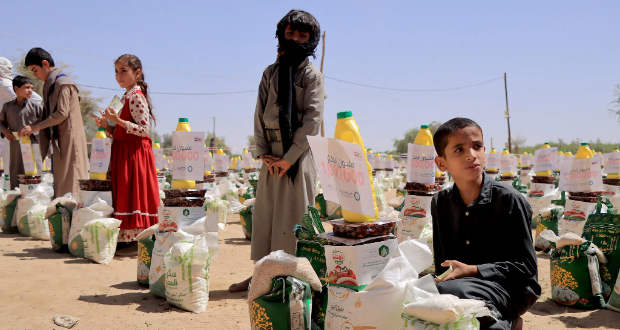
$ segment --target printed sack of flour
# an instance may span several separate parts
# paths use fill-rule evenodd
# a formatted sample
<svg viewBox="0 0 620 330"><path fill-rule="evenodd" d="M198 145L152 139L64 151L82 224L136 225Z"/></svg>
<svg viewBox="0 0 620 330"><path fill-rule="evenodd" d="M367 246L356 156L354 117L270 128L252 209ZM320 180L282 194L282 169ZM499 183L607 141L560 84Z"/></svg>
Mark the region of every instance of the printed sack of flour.
<svg viewBox="0 0 620 330"><path fill-rule="evenodd" d="M410 286L417 281L429 281L434 282L430 275L419 280L417 270L429 268L432 257L429 249L425 244L412 240L403 242L399 246L399 256L390 259L384 269L362 290L358 292L348 288L333 286L329 286L328 305L325 322L327 330L356 329L401 329L403 322L401 316L403 309L403 304L411 299L411 291Z"/></svg>
<svg viewBox="0 0 620 330"><path fill-rule="evenodd" d="M14 234L19 233L17 225L16 214L16 210L18 202L21 198L21 195L19 191L11 191L6 194L5 204L2 208L2 216L0 220L0 229L5 233L10 234Z"/></svg>
<svg viewBox="0 0 620 330"><path fill-rule="evenodd" d="M405 322L404 327L405 330L442 330L447 329L470 330L476 330L480 329L480 324L476 317L486 316L490 316L490 310L485 307L485 302L473 299L460 299L455 296L447 294L438 294L406 304L402 316Z"/></svg>
<svg viewBox="0 0 620 330"><path fill-rule="evenodd" d="M255 299L250 302L250 321L252 329L271 329L275 330L279 329L286 330L290 329L301 330L310 330L312 327L311 320L312 290L309 284L298 279L292 276L277 276L271 280L270 289L268 293Z"/></svg>
<svg viewBox="0 0 620 330"><path fill-rule="evenodd" d="M17 204L17 225L20 233L24 236L28 237L32 236L30 224L28 218L28 211L37 203L45 206L45 210L42 212L44 217L47 209L47 206L50 202L49 190L41 186L36 188L25 197L20 199ZM37 234L41 233L41 228L33 228ZM49 229L47 235L43 239L49 239Z"/></svg>
<svg viewBox="0 0 620 330"><path fill-rule="evenodd" d="M29 209L27 213L29 233L33 239L44 240L50 240L50 233L48 221L44 218L47 210L47 205L41 202L37 202L36 204Z"/></svg>
<svg viewBox="0 0 620 330"><path fill-rule="evenodd" d="M546 230L551 230L554 234L558 235L559 221L563 213L563 207L555 205L551 205L547 207L542 209L541 209L537 217L536 217L538 224L536 228L535 241L535 249L538 251L546 251L550 250L551 246L551 242L541 237L541 233Z"/></svg>
<svg viewBox="0 0 620 330"><path fill-rule="evenodd" d="M223 230L225 226L228 212L228 208L229 202L213 196L214 195L207 195L205 199L205 215L209 216L211 214L217 214L218 222L221 229Z"/></svg>
<svg viewBox="0 0 620 330"><path fill-rule="evenodd" d="M81 234L83 242L84 252L85 258L86 258L101 264L108 264L113 258L115 253L120 229L121 221L113 218L100 219L92 220L84 224Z"/></svg>
<svg viewBox="0 0 620 330"><path fill-rule="evenodd" d="M74 209L71 221L71 225L68 238L69 242L68 246L71 254L77 257L85 258L83 240L81 236L82 229L86 223L92 220L107 218L111 216L115 209L105 201L98 198L98 201L89 207Z"/></svg>
<svg viewBox="0 0 620 330"><path fill-rule="evenodd" d="M150 292L155 295L161 297L166 297L165 278L165 274L166 270L164 261L164 257L170 250L174 244L182 240L189 241L193 240L193 237L205 233L204 218L202 218L191 225L180 229L176 232L163 232L157 231L155 235L156 237L152 253L149 277L149 284Z"/></svg>
<svg viewBox="0 0 620 330"><path fill-rule="evenodd" d="M592 309L606 307L603 295L603 288L599 270L599 263L604 263L606 259L600 250L592 243L572 233L558 237L550 231L545 231L540 235L554 244L555 248L551 250L551 281L552 297L555 302L562 305L585 309Z"/></svg>
<svg viewBox="0 0 620 330"><path fill-rule="evenodd" d="M615 283L615 284L611 293L611 295L608 302L607 303L607 308L608 308L615 311L620 312L620 275L619 273Z"/></svg>
<svg viewBox="0 0 620 330"><path fill-rule="evenodd" d="M153 249L155 242L155 235L157 231L158 225L156 224L146 229L136 236L135 241L139 242L138 243L137 272L137 281L141 286L149 287L149 275Z"/></svg>
<svg viewBox="0 0 620 330"><path fill-rule="evenodd" d="M96 203L97 203L101 200L105 201L108 205L112 205L112 195L111 191L91 191L79 190L77 198L78 208L89 207Z"/></svg>
<svg viewBox="0 0 620 330"><path fill-rule="evenodd" d="M611 294L611 290L616 284L616 279L620 271L620 215L601 212L603 201L605 199L609 211L614 207L606 197L599 197L595 213L591 214L585 224L583 231L582 237L595 245L603 252L607 259L607 262L600 265L600 273L603 283L603 295L607 300Z"/></svg>
<svg viewBox="0 0 620 330"><path fill-rule="evenodd" d="M206 239L202 234L194 237L192 241L181 241L174 244L164 258L165 267L166 271L165 276L165 295L168 302L169 303L185 310L195 313L200 313L206 311L208 300L208 287L210 259Z"/></svg>
<svg viewBox="0 0 620 330"><path fill-rule="evenodd" d="M50 240L52 248L55 252L68 251L69 235L73 210L77 206L77 202L72 197L70 193L62 197L53 200L47 208L46 214L46 218L48 222L50 234Z"/></svg>

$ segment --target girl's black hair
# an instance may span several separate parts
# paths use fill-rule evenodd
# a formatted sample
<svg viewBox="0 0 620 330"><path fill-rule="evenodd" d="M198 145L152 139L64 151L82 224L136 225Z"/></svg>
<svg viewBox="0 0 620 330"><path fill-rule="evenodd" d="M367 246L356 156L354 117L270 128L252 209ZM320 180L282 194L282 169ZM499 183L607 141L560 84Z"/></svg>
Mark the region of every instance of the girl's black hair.
<svg viewBox="0 0 620 330"><path fill-rule="evenodd" d="M277 23L276 37L280 40L284 40L285 30L290 23L290 29L302 32L309 32L310 36L306 48L312 50L312 54L314 57L314 52L320 40L320 25L314 16L305 11L292 9Z"/></svg>
<svg viewBox="0 0 620 330"><path fill-rule="evenodd" d="M151 100L148 94L148 85L144 79L144 73L140 59L137 56L129 54L124 54L115 60L115 64L122 61L126 62L129 67L134 71L141 70L141 74L137 77L137 83L140 87L144 96L145 96L147 103L150 117L154 125L156 124L156 119L153 112Z"/></svg>
<svg viewBox="0 0 620 330"><path fill-rule="evenodd" d="M50 67L54 67L55 65L54 61L49 53L41 48L37 47L31 49L27 54L25 58L25 66L27 67L31 65L36 65L42 67L42 61L45 60L49 62Z"/></svg>

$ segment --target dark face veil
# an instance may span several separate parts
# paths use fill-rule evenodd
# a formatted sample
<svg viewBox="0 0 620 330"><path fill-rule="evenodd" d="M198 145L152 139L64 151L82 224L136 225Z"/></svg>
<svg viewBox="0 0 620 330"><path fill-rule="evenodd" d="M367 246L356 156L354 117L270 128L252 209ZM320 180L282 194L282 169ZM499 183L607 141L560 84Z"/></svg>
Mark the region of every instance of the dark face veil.
<svg viewBox="0 0 620 330"><path fill-rule="evenodd" d="M293 141L293 137L299 125L297 114L298 113L294 77L296 70L308 56L314 56L320 37L320 28L315 18L310 14L306 12L297 10L292 10L278 23L276 33L279 43L278 51L284 52L279 58L278 88L277 103L279 110L279 122L284 154L286 154L292 145ZM310 40L303 44L299 44L293 40L285 39L285 28L290 25L290 29L310 33ZM299 163L295 162L288 171L287 174L293 182L298 171Z"/></svg>

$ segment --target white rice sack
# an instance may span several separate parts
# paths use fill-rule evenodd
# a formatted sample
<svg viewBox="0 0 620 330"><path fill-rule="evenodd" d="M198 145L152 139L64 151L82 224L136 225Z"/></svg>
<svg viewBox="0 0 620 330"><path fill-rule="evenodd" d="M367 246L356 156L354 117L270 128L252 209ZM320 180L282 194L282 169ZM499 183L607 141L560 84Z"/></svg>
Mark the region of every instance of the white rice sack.
<svg viewBox="0 0 620 330"><path fill-rule="evenodd" d="M395 198L391 198L388 203L390 207L396 208L402 205L404 201L404 196L399 196Z"/></svg>
<svg viewBox="0 0 620 330"><path fill-rule="evenodd" d="M45 217L47 219L54 215L57 211L57 204L61 203L60 204L69 210L73 210L77 207L77 203L71 193L67 193L65 196L61 197L55 199L48 205Z"/></svg>
<svg viewBox="0 0 620 330"><path fill-rule="evenodd" d="M108 205L112 206L112 195L111 191L88 191L80 190L78 194L77 199L78 207L90 207L94 204L99 203L99 199L105 201Z"/></svg>
<svg viewBox="0 0 620 330"><path fill-rule="evenodd" d="M166 298L169 303L176 306L194 313L200 313L206 311L208 300L208 275L210 260L206 239L203 235L199 235L194 238L192 242L186 241L176 242L164 258L166 272L165 276Z"/></svg>
<svg viewBox="0 0 620 330"><path fill-rule="evenodd" d="M157 296L165 297L166 293L166 290L164 282L166 269L164 261L164 257L170 250L175 243L183 240L188 241L193 240L194 236L204 234L205 230L204 224L204 220L200 219L191 225L180 229L176 232L158 232L155 234L156 238L152 253L149 277L149 285L151 293Z"/></svg>
<svg viewBox="0 0 620 330"><path fill-rule="evenodd" d="M107 264L113 259L115 252L118 239L119 229L122 222L120 220L111 218L91 220L84 225L81 234L83 242L84 254L86 258L101 264Z"/></svg>
<svg viewBox="0 0 620 330"><path fill-rule="evenodd" d="M70 240L68 244L71 254L78 257L85 258L84 252L83 241L81 236L81 232L85 224L91 220L107 218L111 216L114 210L105 200L98 199L98 201L89 207L80 208L73 211L71 226L68 239Z"/></svg>
<svg viewBox="0 0 620 330"><path fill-rule="evenodd" d="M320 291L322 286L319 279L307 258L303 257L299 258L286 253L281 250L272 252L257 262L256 262L252 279L252 283L248 295L248 302L252 302L253 300L270 292L271 288L272 278L279 276L292 276L302 281L307 283L316 291Z"/></svg>
<svg viewBox="0 0 620 330"><path fill-rule="evenodd" d="M217 214L218 220L219 225L220 223L220 228L223 230L226 224L229 202L220 199L216 197L210 196L212 195L207 195L205 199L205 215ZM243 208L243 206L240 207Z"/></svg>
<svg viewBox="0 0 620 330"><path fill-rule="evenodd" d="M471 315L473 313L490 312L484 307L485 303L484 301L472 299L460 299L454 295L444 294L440 294L412 302L404 306L405 313L419 319L440 325L447 323L452 323L467 315Z"/></svg>
<svg viewBox="0 0 620 330"><path fill-rule="evenodd" d="M35 239L44 240L50 240L49 223L45 217L47 209L46 205L42 203L37 203L28 210L27 214L28 220L28 224L30 231L30 236Z"/></svg>
<svg viewBox="0 0 620 330"><path fill-rule="evenodd" d="M28 237L30 236L28 222L28 210L37 203L37 198L34 196L28 196L18 200L15 212L15 218L16 224L20 233L21 234Z"/></svg>

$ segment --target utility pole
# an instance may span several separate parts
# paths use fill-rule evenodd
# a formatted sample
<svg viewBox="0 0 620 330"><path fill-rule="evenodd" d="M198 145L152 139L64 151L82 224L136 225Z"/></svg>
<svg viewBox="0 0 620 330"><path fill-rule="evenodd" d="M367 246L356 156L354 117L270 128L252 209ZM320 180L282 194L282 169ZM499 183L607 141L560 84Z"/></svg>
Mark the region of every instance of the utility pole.
<svg viewBox="0 0 620 330"><path fill-rule="evenodd" d="M320 72L323 73L323 69L325 52L325 41L326 35L325 30L322 37L322 55L320 68ZM324 137L324 121L322 118L321 127L321 137Z"/></svg>
<svg viewBox="0 0 620 330"><path fill-rule="evenodd" d="M505 91L506 105L505 118L507 119L508 133L508 150L510 153L512 152L511 147L511 138L510 123L509 118L510 120L509 111L508 99L507 84L507 78L506 73L504 73Z"/></svg>

